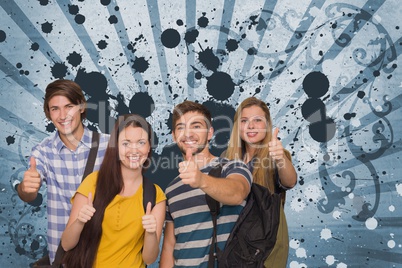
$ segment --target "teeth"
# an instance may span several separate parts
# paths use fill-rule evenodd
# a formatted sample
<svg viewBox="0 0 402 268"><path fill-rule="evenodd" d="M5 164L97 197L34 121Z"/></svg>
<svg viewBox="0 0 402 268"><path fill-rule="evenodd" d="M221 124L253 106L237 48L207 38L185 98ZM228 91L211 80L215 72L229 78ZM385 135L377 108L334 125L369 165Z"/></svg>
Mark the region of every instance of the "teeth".
<svg viewBox="0 0 402 268"><path fill-rule="evenodd" d="M194 144L196 143L193 141L186 141L183 143L187 144L191 144L189 145Z"/></svg>
<svg viewBox="0 0 402 268"><path fill-rule="evenodd" d="M61 125L67 125L71 123L69 122L63 122L65 123L61 123Z"/></svg>

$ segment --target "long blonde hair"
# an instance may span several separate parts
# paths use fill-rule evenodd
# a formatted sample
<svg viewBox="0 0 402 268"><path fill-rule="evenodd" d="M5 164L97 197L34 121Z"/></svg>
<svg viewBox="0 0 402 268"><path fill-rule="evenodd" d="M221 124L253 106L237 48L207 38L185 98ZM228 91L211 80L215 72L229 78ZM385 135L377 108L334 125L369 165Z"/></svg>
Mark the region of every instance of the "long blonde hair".
<svg viewBox="0 0 402 268"><path fill-rule="evenodd" d="M272 194L275 192L275 181L274 183L275 168L273 160L269 154L269 148L268 144L272 137L272 123L270 113L268 107L264 102L254 97L249 97L242 102L237 109L234 118L234 123L226 153L226 157L230 159L237 159L244 160L244 155L246 152L245 142L240 138L240 120L243 109L253 106L259 107L264 111L266 122L266 134L264 139L260 143L254 155L248 156L257 160L253 164L253 181L258 184L268 188Z"/></svg>

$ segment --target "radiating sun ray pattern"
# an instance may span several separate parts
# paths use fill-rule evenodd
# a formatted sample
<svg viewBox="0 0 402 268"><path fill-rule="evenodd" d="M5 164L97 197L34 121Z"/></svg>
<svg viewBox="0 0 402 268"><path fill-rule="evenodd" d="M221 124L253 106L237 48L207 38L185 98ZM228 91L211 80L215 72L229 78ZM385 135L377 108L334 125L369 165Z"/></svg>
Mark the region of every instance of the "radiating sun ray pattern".
<svg viewBox="0 0 402 268"><path fill-rule="evenodd" d="M152 167L146 175L163 188L176 176L181 156L171 138L171 111L175 105L187 99L202 103L212 111L215 132L210 149L217 156L225 149L233 124L233 116L240 102L249 96L256 96L267 103L283 144L291 152L298 175L298 185L287 193L286 212L290 238L288 267L397 267L402 265L402 182L400 178L402 149L401 133L402 75L401 69L402 33L400 16L402 8L398 0L316 1L267 0L245 1L224 0L188 1L144 0L133 1L101 0L10 0L0 2L0 125L1 187L0 204L2 255L0 262L3 266L26 267L47 252L46 231L46 187L42 186L39 197L28 205L19 199L14 188L15 184L22 179L32 147L55 130L42 111L45 85L56 79L71 79L80 84L88 101L88 120L84 123L92 130L109 132L118 114L137 113L145 117L155 130Z"/></svg>

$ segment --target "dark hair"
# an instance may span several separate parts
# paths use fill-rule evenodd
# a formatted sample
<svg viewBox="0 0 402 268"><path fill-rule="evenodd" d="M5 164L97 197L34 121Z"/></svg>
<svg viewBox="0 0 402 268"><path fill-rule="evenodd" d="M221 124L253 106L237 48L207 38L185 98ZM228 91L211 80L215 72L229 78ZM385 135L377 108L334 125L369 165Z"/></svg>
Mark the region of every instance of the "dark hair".
<svg viewBox="0 0 402 268"><path fill-rule="evenodd" d="M121 170L121 164L119 159L118 142L118 137L121 131L130 126L139 127L146 131L148 135L148 140L151 146L153 132L149 123L141 116L133 114L129 114L120 116L114 126L105 154L104 158L99 171L93 203L96 212L90 221L86 223L81 233L79 241L75 248L67 252L64 257L63 262L68 268L81 268L93 267L102 234L102 225L105 209L115 197L122 190L124 185ZM142 168L143 175L150 162L151 154L150 150L148 157Z"/></svg>
<svg viewBox="0 0 402 268"><path fill-rule="evenodd" d="M83 105L82 109L84 109L83 113L81 113L81 121L86 117L86 110L85 108L86 100L81 88L78 84L70 80L59 79L49 84L46 88L45 97L43 106L46 117L51 120L50 116L49 107L49 101L55 96L63 96L67 98L72 104L79 105Z"/></svg>
<svg viewBox="0 0 402 268"><path fill-rule="evenodd" d="M187 100L175 106L174 110L173 111L172 126L172 130L174 131L176 123L185 113L190 112L198 112L203 115L206 121L207 127L210 128L211 126L212 117L210 112L204 105L191 101Z"/></svg>

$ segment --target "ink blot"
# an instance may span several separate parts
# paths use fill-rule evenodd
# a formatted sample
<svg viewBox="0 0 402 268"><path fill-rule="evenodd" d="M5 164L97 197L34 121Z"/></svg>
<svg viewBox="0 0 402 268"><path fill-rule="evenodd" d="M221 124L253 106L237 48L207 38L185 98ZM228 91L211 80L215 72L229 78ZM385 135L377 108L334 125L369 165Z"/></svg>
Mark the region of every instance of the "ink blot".
<svg viewBox="0 0 402 268"><path fill-rule="evenodd" d="M142 57L137 58L136 56L134 63L132 67L136 72L143 73L149 68L149 62L144 59L146 58Z"/></svg>
<svg viewBox="0 0 402 268"><path fill-rule="evenodd" d="M164 46L168 48L174 48L179 44L181 39L180 35L177 30L173 29L168 29L164 31L161 36L161 41Z"/></svg>
<svg viewBox="0 0 402 268"><path fill-rule="evenodd" d="M67 73L67 66L63 63L55 63L51 68L51 72L54 78L61 79L65 77Z"/></svg>
<svg viewBox="0 0 402 268"><path fill-rule="evenodd" d="M199 34L199 31L195 29L194 29L190 31L186 31L184 39L187 45L190 44L194 43L196 40Z"/></svg>
<svg viewBox="0 0 402 268"><path fill-rule="evenodd" d="M74 19L77 24L83 24L85 21L85 16L81 15L82 14L78 14L74 17L76 18Z"/></svg>
<svg viewBox="0 0 402 268"><path fill-rule="evenodd" d="M147 94L149 93L141 92L137 92L130 101L129 106L131 114L132 113L138 114L146 118L151 115L155 107L155 105L153 99Z"/></svg>
<svg viewBox="0 0 402 268"><path fill-rule="evenodd" d="M211 75L211 76L206 79L208 79L207 84L207 90L215 99L220 100L225 100L229 98L233 93L234 91L235 85L230 75L226 73L222 72L216 72Z"/></svg>
<svg viewBox="0 0 402 268"><path fill-rule="evenodd" d="M48 22L44 22L46 23L41 24L41 28L44 33L51 33L51 32L53 29L53 24Z"/></svg>
<svg viewBox="0 0 402 268"><path fill-rule="evenodd" d="M72 54L71 52L67 58L68 62L68 63L75 67L76 67L81 64L82 60L82 59L81 55L74 51Z"/></svg>

